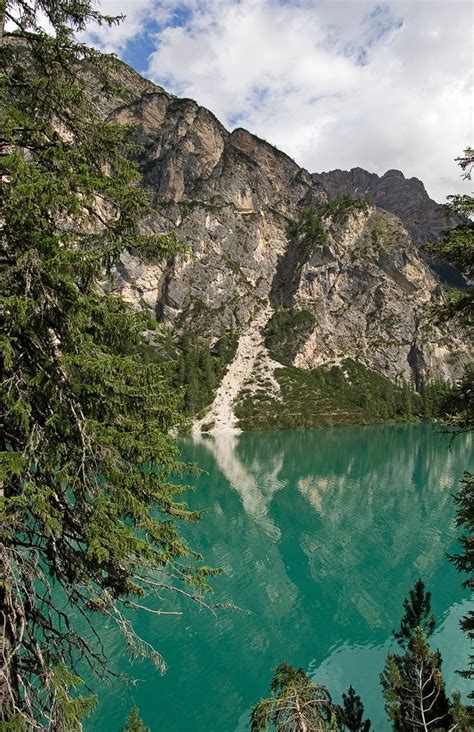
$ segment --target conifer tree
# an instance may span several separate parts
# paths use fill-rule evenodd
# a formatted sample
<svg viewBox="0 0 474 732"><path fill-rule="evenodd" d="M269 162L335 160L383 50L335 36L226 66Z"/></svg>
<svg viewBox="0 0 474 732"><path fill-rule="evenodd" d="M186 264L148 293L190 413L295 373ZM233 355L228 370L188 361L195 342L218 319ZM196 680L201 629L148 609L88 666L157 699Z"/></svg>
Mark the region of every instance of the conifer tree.
<svg viewBox="0 0 474 732"><path fill-rule="evenodd" d="M404 611L399 632L392 632L404 652L397 654L389 652L381 678L381 682L386 703L386 710L396 732L414 732L418 730L449 730L453 721L452 706L446 695L441 669L442 660L439 651L432 651L426 639L435 630L435 620L431 613L431 594L425 591L424 583L419 578L404 602ZM459 702L458 709L462 707Z"/></svg>
<svg viewBox="0 0 474 732"><path fill-rule="evenodd" d="M402 413L405 418L412 419L412 393L409 385L407 382L403 382L402 401L403 399L402 409Z"/></svg>
<svg viewBox="0 0 474 732"><path fill-rule="evenodd" d="M463 528L466 532L460 539L462 553L450 557L457 569L467 575L467 579L463 582L463 586L472 591L474 590L474 475L466 472L460 489L455 497L457 508L456 522L458 526ZM471 649L474 642L474 611L470 609L461 621L461 627L471 642ZM459 673L465 678L474 679L474 654L471 652L469 668ZM469 699L474 699L474 690L469 693ZM471 704L470 710L474 721L474 708Z"/></svg>
<svg viewBox="0 0 474 732"><path fill-rule="evenodd" d="M401 647L405 647L416 628L421 627L424 631L427 638L433 633L435 626L435 619L431 612L431 593L426 591L424 583L421 578L418 578L413 588L409 590L409 595L404 601L403 606L405 611L401 621L399 632L392 632Z"/></svg>
<svg viewBox="0 0 474 732"><path fill-rule="evenodd" d="M364 711L364 707L360 697L351 685L347 693L342 695L343 701L343 705L342 712L344 725L351 732L369 732L371 728L371 723L369 719L363 721Z"/></svg>
<svg viewBox="0 0 474 732"><path fill-rule="evenodd" d="M133 707L130 712L125 725L120 732L151 732L150 728L144 724L142 718L141 720L139 710L137 707Z"/></svg>
<svg viewBox="0 0 474 732"><path fill-rule="evenodd" d="M474 277L474 222L472 217L474 212L474 196L467 194L456 194L448 197L450 210L461 216L463 220L459 225L446 231L441 242L433 244L426 248L441 259L447 259L459 269L467 278L466 288L459 290L455 289L449 292L445 301L436 308L436 314L438 321L442 323L453 320L472 325L474 289L472 285ZM474 148L467 147L457 161L463 171L463 178L471 180L474 163Z"/></svg>
<svg viewBox="0 0 474 732"><path fill-rule="evenodd" d="M74 34L90 21L109 24L117 20L101 15L88 0L1 0L0 17L14 30L0 37L0 152L1 170L0 273L1 359L0 440L1 529L0 642L0 723L8 730L80 730L82 716L90 711L95 699L81 695L77 663L101 673L107 660L99 643L94 643L93 613L99 613L125 635L129 648L138 656L150 656L161 668L165 664L158 651L135 633L129 611L143 609L157 616L177 610L166 598L185 595L200 602L210 570L184 558L198 558L181 540L175 522L199 518L181 502L174 475L181 470L175 446L167 434L178 421L177 400L159 363L145 363L139 354L147 321L116 298L103 296L96 285L124 249L131 246L169 255L169 238L143 236L139 223L148 210L148 198L137 185L138 174L128 159L127 130L102 121L91 108L85 86L92 78L107 94L111 61L78 42ZM91 626L86 636L73 621L80 614ZM52 37L41 29L39 14L55 29ZM144 603L142 598L154 591L157 597Z"/></svg>
<svg viewBox="0 0 474 732"><path fill-rule="evenodd" d="M435 730L450 730L452 723L451 706L446 696L444 682L441 671L441 657L439 652L433 652L429 646L422 628L417 627L409 639L404 654L388 654L384 671L381 676L381 681L388 715L396 732L413 732Z"/></svg>
<svg viewBox="0 0 474 732"><path fill-rule="evenodd" d="M472 325L474 290L472 283L474 278L474 196L465 194L450 196L450 208L465 218L462 224L446 232L441 243L431 245L430 250L440 258L448 258L468 277L468 286L463 290L451 292L446 303L435 308L435 315L439 323L459 322ZM457 504L457 525L466 531L461 540L463 552L451 558L458 570L468 574L468 579L462 584L472 590L474 585L474 476L466 472L455 500ZM455 433L472 430L474 423L474 369L471 364L444 404L447 415L444 420ZM462 170L464 179L471 180L474 167L474 149L468 146L457 160ZM461 627L472 643L474 636L474 613L470 610L461 620ZM471 653L469 668L459 673L468 678L474 678L474 657ZM474 721L474 707L470 706L470 713ZM474 699L474 691L469 698Z"/></svg>
<svg viewBox="0 0 474 732"><path fill-rule="evenodd" d="M332 703L331 697L327 689L308 678L303 669L297 669L286 663L282 663L276 669L271 685L272 698L262 700L253 708L251 715L251 732L257 732L268 729L272 724L277 732L336 732L342 729L341 710Z"/></svg>

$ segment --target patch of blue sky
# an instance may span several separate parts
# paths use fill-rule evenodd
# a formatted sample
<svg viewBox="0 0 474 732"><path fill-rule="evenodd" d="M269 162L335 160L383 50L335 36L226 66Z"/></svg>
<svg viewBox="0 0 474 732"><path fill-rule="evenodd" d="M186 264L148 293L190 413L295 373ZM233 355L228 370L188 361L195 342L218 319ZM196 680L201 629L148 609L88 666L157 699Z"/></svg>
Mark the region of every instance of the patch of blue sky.
<svg viewBox="0 0 474 732"><path fill-rule="evenodd" d="M251 90L250 94L248 96L250 102L254 105L260 105L264 104L267 100L269 96L270 92L269 88L264 86L254 86Z"/></svg>
<svg viewBox="0 0 474 732"><path fill-rule="evenodd" d="M342 52L344 56L352 58L358 66L366 66L369 62L369 53L372 48L395 31L399 30L403 25L403 19L394 17L391 10L386 4L381 5L376 5L364 19L362 23L362 31L360 41L353 41L344 45Z"/></svg>
<svg viewBox="0 0 474 732"><path fill-rule="evenodd" d="M246 118L244 114L239 112L240 113L232 113L228 115L226 121L227 127L231 130L241 127L244 123Z"/></svg>
<svg viewBox="0 0 474 732"><path fill-rule="evenodd" d="M182 27L186 26L189 22L192 16L192 10L190 6L186 3L177 3L173 9L172 16L166 24L167 27Z"/></svg>
<svg viewBox="0 0 474 732"><path fill-rule="evenodd" d="M121 54L121 58L140 73L146 74L149 56L155 51L159 45L159 34L166 28L185 27L189 22L192 15L192 11L187 3L177 3L164 23L160 23L154 20L152 16L148 17L141 32L133 38L129 40L125 48Z"/></svg>
<svg viewBox="0 0 474 732"><path fill-rule="evenodd" d="M368 64L368 54L369 46L360 45L354 42L344 44L342 50L342 54L346 57L353 59L358 66L364 66Z"/></svg>
<svg viewBox="0 0 474 732"><path fill-rule="evenodd" d="M363 24L368 26L367 39L366 44L368 49L384 37L396 30L399 30L403 25L403 19L394 17L389 5L383 4L374 7L366 17Z"/></svg>
<svg viewBox="0 0 474 732"><path fill-rule="evenodd" d="M154 30L152 24L148 24L140 34L129 40L126 46L120 55L123 61L128 64L137 71L142 74L146 73L149 57L156 48L156 42L154 38Z"/></svg>

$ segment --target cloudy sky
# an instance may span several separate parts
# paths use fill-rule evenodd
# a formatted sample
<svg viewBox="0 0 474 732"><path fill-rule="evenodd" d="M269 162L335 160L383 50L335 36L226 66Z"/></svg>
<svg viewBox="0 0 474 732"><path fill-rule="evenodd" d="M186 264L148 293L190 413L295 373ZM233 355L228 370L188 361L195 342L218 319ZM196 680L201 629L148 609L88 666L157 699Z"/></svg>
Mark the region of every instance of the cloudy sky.
<svg viewBox="0 0 474 732"><path fill-rule="evenodd" d="M229 129L244 127L281 148L311 172L360 166L380 174L392 167L423 180L431 196L442 202L450 192L470 192L472 184L462 181L454 159L468 144L472 144L473 4L464 0L422 0L375 2L368 0L127 0L102 0L100 7L104 13L127 15L122 25L111 29L89 29L88 40L106 51L113 52L144 75L175 94L190 97L212 110Z"/></svg>

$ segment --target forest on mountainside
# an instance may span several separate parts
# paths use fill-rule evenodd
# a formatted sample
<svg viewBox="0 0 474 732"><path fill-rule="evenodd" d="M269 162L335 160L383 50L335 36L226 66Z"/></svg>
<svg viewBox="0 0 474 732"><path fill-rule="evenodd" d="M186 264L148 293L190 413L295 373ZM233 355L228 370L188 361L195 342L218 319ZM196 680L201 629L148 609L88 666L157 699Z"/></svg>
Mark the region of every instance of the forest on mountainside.
<svg viewBox="0 0 474 732"><path fill-rule="evenodd" d="M84 667L102 679L110 673L109 660L99 637L94 639L96 617L105 618L123 637L124 650L166 668L159 649L138 634L131 619L134 613L149 613L154 619L175 614L178 596L212 613L221 607L207 598L212 578L218 574L182 537L182 526L201 518L184 503L182 478L194 467L182 463L172 433L207 406L238 345L233 330L209 342L184 332L171 341L166 332L150 347L150 333L160 333L160 325L102 287L104 272L110 274L125 252L142 250L165 262L177 255L177 240L167 232L148 233L142 222L153 215L148 189L141 186L132 127L107 121L91 106L84 81L93 73L105 97L119 93L110 70L115 61L84 45L76 36L91 21L111 26L121 19L102 15L89 0L43 0L33 6L25 0L4 0L0 5L1 151L2 160L0 284L2 371L0 474L1 489L0 682L0 730L79 730L98 701L79 674ZM299 370L283 363L278 378L292 408L281 410L284 427L308 427L335 422L321 420L321 405L333 415L343 404L353 422L440 417L455 431L472 429L472 370L448 390L431 381L418 394L347 358L338 366ZM440 655L428 645L433 628L429 595L420 579L407 600L398 636L400 652L389 656L381 679L389 716L395 730L469 730L473 710L445 694ZM252 714L253 731L273 725L278 730L369 729L358 694L351 686L340 706L333 703L327 690L300 670L283 663L276 668L270 699L259 701ZM472 278L473 198L453 197L451 207L467 219L449 232L435 250ZM473 588L473 480L467 474L457 497L459 525L465 533L454 565L467 575L466 586ZM264 332L269 350L275 356L288 353L289 330L305 330L311 318L287 313L283 301ZM471 286L441 299L431 317L445 330L472 319ZM264 398L244 392L237 409L248 428L265 429L272 425ZM293 235L307 257L312 246L324 246L322 225L307 207ZM361 211L368 203L348 199L327 205L321 216ZM138 711L133 709L124 729L145 730ZM459 161L467 176L472 171L473 151L469 148ZM463 619L463 630L473 639L473 613ZM53 36L43 30L43 15L54 30ZM318 393L318 406L306 396ZM472 665L462 673L472 679ZM307 237L301 224L312 229Z"/></svg>

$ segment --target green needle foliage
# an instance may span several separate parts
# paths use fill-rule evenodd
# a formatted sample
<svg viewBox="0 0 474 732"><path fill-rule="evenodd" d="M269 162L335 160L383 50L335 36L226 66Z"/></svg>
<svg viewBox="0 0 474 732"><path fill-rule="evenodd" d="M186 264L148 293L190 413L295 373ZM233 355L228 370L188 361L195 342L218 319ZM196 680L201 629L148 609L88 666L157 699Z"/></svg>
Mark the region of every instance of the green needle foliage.
<svg viewBox="0 0 474 732"><path fill-rule="evenodd" d="M431 593L425 591L425 585L421 578L418 578L413 588L409 590L409 595L404 601L403 606L405 611L400 624L400 631L392 633L401 647L405 646L416 628L421 627L428 638L434 632L435 626L435 619L431 612Z"/></svg>
<svg viewBox="0 0 474 732"><path fill-rule="evenodd" d="M130 712L125 725L120 732L150 732L150 728L144 724L142 719L140 717L139 710L137 707L133 707Z"/></svg>
<svg viewBox="0 0 474 732"><path fill-rule="evenodd" d="M386 701L386 710L396 732L415 732L419 730L451 730L452 726L451 706L445 694L445 686L441 671L441 657L439 652L433 652L428 645L422 628L416 627L408 642L404 654L388 654L384 671L381 676L384 697Z"/></svg>
<svg viewBox="0 0 474 732"><path fill-rule="evenodd" d="M93 644L93 611L121 630L133 654L151 657L160 668L165 664L158 651L135 634L129 611L143 608L157 615L175 610L169 598L182 593L200 602L210 573L180 538L175 522L199 519L181 500L173 477L183 469L168 431L178 423L177 400L162 364L145 362L141 355L145 318L130 311L120 300L101 295L97 284L126 247L144 247L168 255L173 244L165 237L143 237L139 223L148 210L147 194L137 186L138 176L126 143L128 130L103 122L88 105L85 80L92 78L108 91L107 68L112 61L76 42L74 34L90 21L111 24L117 20L100 15L88 0L41 0L33 4L19 0L0 2L0 17L16 29L0 37L1 220L0 225L1 398L0 473L1 497L0 674L0 728L23 730L81 730L81 717L92 709L94 697L81 695L78 663L101 673L107 661L99 643ZM81 614L91 626L86 636L75 628L73 618ZM54 37L46 34L37 24L40 11L54 29ZM158 598L142 600L153 591Z"/></svg>
<svg viewBox="0 0 474 732"><path fill-rule="evenodd" d="M449 557L459 571L467 574L467 579L463 582L463 586L472 591L474 590L474 474L466 473L455 499L457 506L456 524L466 532L460 539L462 553ZM474 611L470 609L460 622L461 627L467 635L471 643L471 649L474 642ZM474 654L471 652L469 668L458 673L465 678L474 679ZM470 706L470 711L474 720L474 705ZM474 691L470 691L469 698L474 700Z"/></svg>
<svg viewBox="0 0 474 732"><path fill-rule="evenodd" d="M400 653L388 653L384 670L380 677L387 713L396 732L415 732L419 730L456 730L466 732L470 729L469 710L461 703L459 694L455 692L451 701L446 697L445 684L441 670L442 659L439 651L433 651L426 640L435 630L435 621L431 613L431 595L425 591L424 583L419 578L404 602L404 614L401 621L400 631L393 633L402 649Z"/></svg>
<svg viewBox="0 0 474 732"><path fill-rule="evenodd" d="M472 281L474 277L474 197L470 195L454 195L449 197L452 209L466 218L463 224L447 232L442 242L431 246L431 250L441 258L450 258L468 278L470 283L465 290L452 292L446 304L435 310L435 315L439 322L457 322L473 324L473 292ZM455 500L457 504L457 525L467 531L461 539L462 553L450 558L458 570L469 575L463 586L474 589L474 476L466 472ZM446 416L445 421L454 433L472 430L474 425L474 369L471 364L444 404ZM474 163L474 149L469 146L457 160L462 170L464 179L471 180ZM461 627L472 642L474 638L474 613L470 610L460 621ZM460 672L464 677L474 679L474 657L471 653L468 669ZM474 720L474 705L468 711ZM469 696L474 699L474 691Z"/></svg>
<svg viewBox="0 0 474 732"><path fill-rule="evenodd" d="M342 695L343 701L343 709L342 707L343 720L345 727L352 732L370 732L371 726L371 721L368 719L363 721L364 711L364 706L359 696L351 685L347 693Z"/></svg>
<svg viewBox="0 0 474 732"><path fill-rule="evenodd" d="M465 324L473 324L473 308L474 290L472 283L474 276L474 199L472 195L463 194L449 196L449 208L456 213L464 218L463 223L445 232L442 242L430 245L427 249L441 259L447 259L459 269L468 279L469 284L464 290L454 290L450 292L445 302L436 308L436 316L439 322L445 322L449 320L455 320ZM457 161L462 169L464 178L470 180L474 164L474 148L465 148L463 155Z"/></svg>
<svg viewBox="0 0 474 732"><path fill-rule="evenodd" d="M282 663L276 669L271 685L272 698L262 700L253 708L251 715L251 732L257 732L270 729L270 725L278 732L317 732L341 730L341 709L332 703L331 696L326 688L312 681L301 668L297 669L286 663Z"/></svg>

